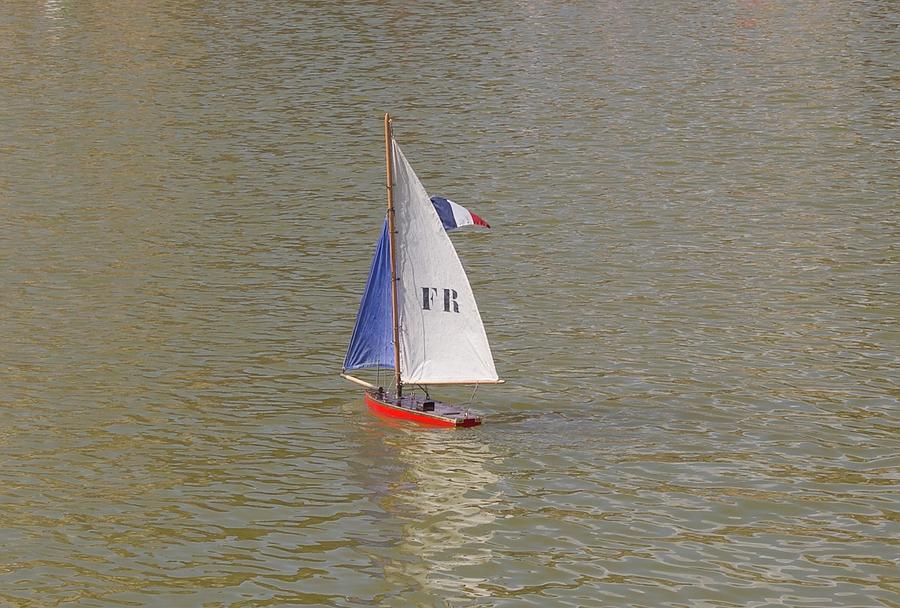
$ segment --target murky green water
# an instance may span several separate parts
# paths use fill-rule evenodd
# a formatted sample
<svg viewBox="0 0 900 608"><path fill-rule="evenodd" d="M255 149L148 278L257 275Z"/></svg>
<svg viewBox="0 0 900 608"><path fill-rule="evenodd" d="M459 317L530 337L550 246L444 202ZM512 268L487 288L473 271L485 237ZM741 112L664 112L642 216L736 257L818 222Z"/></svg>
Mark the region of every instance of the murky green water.
<svg viewBox="0 0 900 608"><path fill-rule="evenodd" d="M898 606L900 442L898 419L897 11L889 1L377 3L9 1L0 5L0 604L11 606L671 606ZM337 377L384 208L381 115L394 112L396 135L428 190L468 205L495 227L454 236L474 287L505 386L479 389L475 399L488 423L472 431L440 432L392 425L365 413L358 390ZM441 393L466 402L469 390Z"/></svg>

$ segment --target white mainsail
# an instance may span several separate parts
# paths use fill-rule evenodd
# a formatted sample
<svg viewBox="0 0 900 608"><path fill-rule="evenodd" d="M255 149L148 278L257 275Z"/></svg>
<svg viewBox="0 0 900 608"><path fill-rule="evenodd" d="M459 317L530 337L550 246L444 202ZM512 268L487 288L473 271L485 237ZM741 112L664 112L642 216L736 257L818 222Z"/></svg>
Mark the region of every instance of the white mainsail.
<svg viewBox="0 0 900 608"><path fill-rule="evenodd" d="M397 293L400 324L401 382L423 384L497 382L498 378L490 348L474 297L461 262L425 190L396 143L392 140L393 147L395 230L398 281Z"/></svg>

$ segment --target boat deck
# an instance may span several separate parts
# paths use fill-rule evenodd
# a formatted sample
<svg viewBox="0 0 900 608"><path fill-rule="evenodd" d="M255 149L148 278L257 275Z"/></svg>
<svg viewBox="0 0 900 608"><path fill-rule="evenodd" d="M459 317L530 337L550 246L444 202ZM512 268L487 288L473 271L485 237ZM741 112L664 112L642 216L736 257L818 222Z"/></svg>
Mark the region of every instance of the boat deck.
<svg viewBox="0 0 900 608"><path fill-rule="evenodd" d="M465 409L420 395L407 395L398 399L395 395L382 391L368 389L365 393L365 401L372 410L384 416L409 420L433 426L452 427L469 427L481 424L482 418Z"/></svg>

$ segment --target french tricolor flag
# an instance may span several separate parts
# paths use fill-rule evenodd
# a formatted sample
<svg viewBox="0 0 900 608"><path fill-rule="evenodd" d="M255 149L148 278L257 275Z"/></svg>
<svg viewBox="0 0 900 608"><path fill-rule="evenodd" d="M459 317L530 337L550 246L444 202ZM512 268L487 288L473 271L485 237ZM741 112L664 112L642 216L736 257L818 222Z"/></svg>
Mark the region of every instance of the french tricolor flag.
<svg viewBox="0 0 900 608"><path fill-rule="evenodd" d="M434 206L446 230L450 231L463 226L470 225L475 225L490 228L490 225L480 217L462 206L448 199L434 196L430 199Z"/></svg>

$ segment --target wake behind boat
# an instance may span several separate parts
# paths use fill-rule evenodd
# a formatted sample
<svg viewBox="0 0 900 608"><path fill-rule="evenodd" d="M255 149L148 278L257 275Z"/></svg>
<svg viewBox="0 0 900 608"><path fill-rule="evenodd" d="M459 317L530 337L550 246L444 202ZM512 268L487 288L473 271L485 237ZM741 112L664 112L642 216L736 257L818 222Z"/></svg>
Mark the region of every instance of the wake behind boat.
<svg viewBox="0 0 900 608"><path fill-rule="evenodd" d="M446 198L429 197L393 137L391 117L385 113L384 123L387 184L387 214L375 252L341 376L366 388L365 403L378 414L438 426L474 426L481 423L481 417L462 408L431 399L426 388L430 385L481 384L502 384L497 374L489 344L472 290L447 230L466 224L489 226L476 215ZM346 372L367 368L393 371L394 392ZM404 386L421 386L426 395L404 395Z"/></svg>

